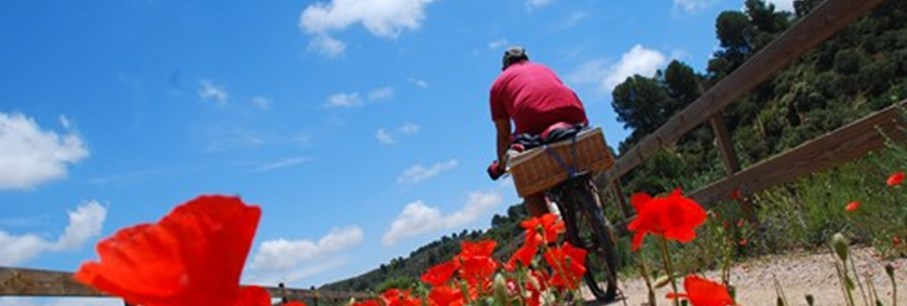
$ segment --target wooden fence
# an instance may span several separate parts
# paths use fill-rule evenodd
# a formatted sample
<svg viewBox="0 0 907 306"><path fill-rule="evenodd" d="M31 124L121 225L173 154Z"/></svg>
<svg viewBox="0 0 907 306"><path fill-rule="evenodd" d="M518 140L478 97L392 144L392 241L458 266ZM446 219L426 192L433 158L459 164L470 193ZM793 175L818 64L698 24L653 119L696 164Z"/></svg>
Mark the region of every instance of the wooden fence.
<svg viewBox="0 0 907 306"><path fill-rule="evenodd" d="M829 162L838 163L861 156L871 149L877 148L870 145L858 146L851 151L837 151L848 158L827 156L814 160L805 160L800 158L813 157L808 153L828 148L826 144L834 141L825 136L823 141L814 140L797 148L741 171L739 160L733 148L729 134L722 118L722 111L745 94L860 17L866 14L886 0L826 0L726 77L709 89L687 107L671 117L667 122L620 157L611 168L594 179L600 188L611 188L617 200L619 208L626 219L631 218L632 212L621 189L620 178L637 167L664 147L671 146L695 128L708 123L716 136L723 163L727 171L727 177L693 193L696 199L707 205L719 199L726 199L732 190L739 187L742 192L753 192L784 183L796 178L829 167ZM744 200L743 207L748 219L755 224L755 216L750 204ZM768 173L771 168L784 173L759 178L755 181L743 181ZM799 171L779 171L789 166L796 166ZM866 121L864 128L885 120ZM836 135L848 135L859 131L851 130ZM822 161L822 165L805 165L814 162Z"/></svg>
<svg viewBox="0 0 907 306"><path fill-rule="evenodd" d="M739 190L745 194L759 191L792 181L798 178L859 157L884 146L884 139L879 132L884 132L895 140L907 140L907 132L898 127L905 127L905 121L896 106L906 105L906 101L872 114L811 141L742 170L721 115L723 110L751 90L837 32L885 1L881 0L827 0L706 92L689 106L673 116L662 126L620 157L611 168L594 179L600 188L611 188L618 200L620 210L628 221L633 215L620 188L620 179L664 147L671 146L692 130L706 123L710 124L716 137L727 176L691 193L691 197L708 206L727 198L732 191ZM0 267L0 296L99 297L105 295L72 280L71 273L65 272ZM280 287L266 287L273 297L295 299L335 301L370 297L364 293L291 289ZM744 201L745 213L755 222L752 207Z"/></svg>
<svg viewBox="0 0 907 306"><path fill-rule="evenodd" d="M45 297L108 297L105 294L79 283L72 278L72 273L46 270L0 267L0 296ZM273 298L279 298L291 300L305 300L316 304L320 301L325 302L343 302L352 298L364 299L372 296L366 293L284 288L282 284L274 287L263 286Z"/></svg>

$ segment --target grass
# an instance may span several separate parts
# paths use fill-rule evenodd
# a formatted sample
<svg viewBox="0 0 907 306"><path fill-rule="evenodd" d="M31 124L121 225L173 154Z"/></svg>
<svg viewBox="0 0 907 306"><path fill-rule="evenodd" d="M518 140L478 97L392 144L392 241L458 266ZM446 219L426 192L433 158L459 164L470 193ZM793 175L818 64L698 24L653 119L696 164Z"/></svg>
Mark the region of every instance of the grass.
<svg viewBox="0 0 907 306"><path fill-rule="evenodd" d="M671 252L676 262L681 263L679 271L691 272L706 269L720 269L724 266L753 256L782 253L794 249L818 250L827 248L834 233L843 233L856 244L871 246L887 257L906 256L904 245L896 246L895 237L903 241L907 240L907 186L887 187L886 181L890 174L907 168L907 148L890 145L887 149L871 154L852 162L802 178L796 182L750 195L749 199L755 206L760 225L755 227L737 223L744 218L740 205L734 201L719 203L709 211L709 220L699 229L697 239L688 245L673 244ZM637 255L630 252L630 236L618 240L618 252L624 267L621 274L628 278L639 275L637 259L640 255L655 279L664 273L659 270L660 257L654 243L647 243ZM853 212L845 212L845 206L854 201L860 201L859 209Z"/></svg>

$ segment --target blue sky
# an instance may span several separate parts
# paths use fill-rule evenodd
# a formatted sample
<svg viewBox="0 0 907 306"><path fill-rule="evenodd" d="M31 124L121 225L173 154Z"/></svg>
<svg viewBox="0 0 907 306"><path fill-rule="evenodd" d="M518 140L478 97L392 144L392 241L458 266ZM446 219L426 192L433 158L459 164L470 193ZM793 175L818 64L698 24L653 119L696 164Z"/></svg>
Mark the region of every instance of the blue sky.
<svg viewBox="0 0 907 306"><path fill-rule="evenodd" d="M605 1L529 0L475 1L440 0L204 1L144 0L102 1L10 1L0 2L0 160L0 264L74 271L82 261L95 258L93 244L121 227L157 220L176 205L204 193L238 194L265 211L243 277L247 282L272 285L281 280L302 288L357 275L449 232L489 227L491 216L518 201L512 184L488 181L483 170L494 157L494 136L488 108L488 88L498 73L503 48L513 44L525 45L532 60L551 66L583 98L592 124L604 127L609 144L616 144L626 135L610 107L610 89L633 73L650 75L676 57L702 71L716 44L713 19L722 10L741 8L742 0ZM78 305L71 300L6 299L0 305ZM778 1L780 7L789 8L792 1Z"/></svg>

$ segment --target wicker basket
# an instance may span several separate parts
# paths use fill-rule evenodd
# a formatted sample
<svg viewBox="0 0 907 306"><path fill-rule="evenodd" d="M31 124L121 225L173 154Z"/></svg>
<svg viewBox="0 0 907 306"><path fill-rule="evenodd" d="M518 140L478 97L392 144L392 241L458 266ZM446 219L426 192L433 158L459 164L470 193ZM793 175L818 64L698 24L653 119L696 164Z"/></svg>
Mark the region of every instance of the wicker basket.
<svg viewBox="0 0 907 306"><path fill-rule="evenodd" d="M551 188L568 178L567 170L563 167L548 153L544 147L538 147L523 152L510 158L508 166L518 193L522 198ZM595 128L581 132L577 137L576 144L576 154L579 164L575 163L573 159L572 140L562 141L549 145L562 161L569 165L575 166L579 172L587 171L598 172L603 171L611 167L614 161L612 156L607 148L601 128Z"/></svg>

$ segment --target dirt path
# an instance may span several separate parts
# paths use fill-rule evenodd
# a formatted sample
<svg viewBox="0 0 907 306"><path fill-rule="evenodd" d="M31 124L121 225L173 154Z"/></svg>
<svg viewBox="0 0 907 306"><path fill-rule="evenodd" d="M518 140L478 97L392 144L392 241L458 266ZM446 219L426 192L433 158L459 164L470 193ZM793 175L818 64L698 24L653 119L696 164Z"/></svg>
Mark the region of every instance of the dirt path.
<svg viewBox="0 0 907 306"><path fill-rule="evenodd" d="M731 284L738 288L738 302L742 305L752 306L775 305L776 299L773 277L777 277L784 289L784 293L790 305L807 305L804 296L811 293L815 298L815 305L846 305L843 301L843 293L838 281L833 263L834 259L829 253L809 254L799 252L791 254L767 256L736 264L731 271ZM873 280L878 294L885 305L891 305L891 284L884 270L885 261L879 260L869 248L854 249L857 269L862 280L867 272L874 274ZM626 279L620 286L628 298L626 305L634 306L645 305L647 293L642 278ZM891 262L896 268L898 305L907 305L907 259L902 258ZM656 302L660 305L672 305L664 297L671 287L667 286L656 290ZM713 271L704 274L711 279L720 280L719 272ZM858 305L863 305L858 288L854 297ZM610 305L624 305L620 302Z"/></svg>

